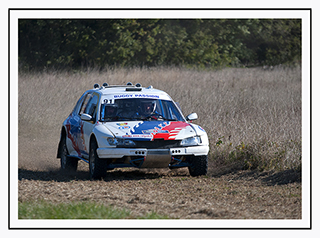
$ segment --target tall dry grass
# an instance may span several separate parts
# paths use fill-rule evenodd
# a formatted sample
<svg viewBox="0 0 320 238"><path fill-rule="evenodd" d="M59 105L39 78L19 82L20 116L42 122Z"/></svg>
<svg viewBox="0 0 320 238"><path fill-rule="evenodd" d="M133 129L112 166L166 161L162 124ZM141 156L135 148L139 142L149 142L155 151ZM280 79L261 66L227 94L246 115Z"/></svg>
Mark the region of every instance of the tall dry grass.
<svg viewBox="0 0 320 238"><path fill-rule="evenodd" d="M175 101L179 102L185 115L195 112L200 116L196 123L204 127L208 134L210 142L210 162L222 171L247 168L264 170L275 169L300 169L301 162L301 68L285 68L281 67L270 70L265 70L260 68L244 69L233 69L229 68L216 71L199 71L173 67L169 68L156 67L158 68L107 69L102 72L94 69L83 72L68 72L56 71L33 73L19 73L19 135L33 134L45 137L44 134L53 134L58 141L62 121L68 116L81 94L95 83L124 84L128 82L140 83L144 86L152 85L156 88L166 91Z"/></svg>

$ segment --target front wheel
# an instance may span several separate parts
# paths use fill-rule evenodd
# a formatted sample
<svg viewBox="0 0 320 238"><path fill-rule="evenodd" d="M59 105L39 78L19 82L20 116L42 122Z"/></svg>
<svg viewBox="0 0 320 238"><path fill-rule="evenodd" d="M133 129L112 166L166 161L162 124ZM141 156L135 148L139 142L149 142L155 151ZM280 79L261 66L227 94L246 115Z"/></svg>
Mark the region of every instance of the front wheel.
<svg viewBox="0 0 320 238"><path fill-rule="evenodd" d="M205 175L207 174L208 166L208 156L206 155L202 156L192 156L188 157L188 162L190 163L190 167L189 165L188 169L191 176L198 176Z"/></svg>
<svg viewBox="0 0 320 238"><path fill-rule="evenodd" d="M69 157L69 155L66 144L66 139L67 138L63 137L61 143L62 148L61 149L61 158L60 163L61 167L61 171L68 172L75 172L77 169L78 163L78 159L76 158Z"/></svg>
<svg viewBox="0 0 320 238"><path fill-rule="evenodd" d="M106 176L107 165L107 161L105 160L100 159L97 154L97 147L98 149L97 142L94 140L93 140L90 145L89 163L90 179L98 179L102 178Z"/></svg>

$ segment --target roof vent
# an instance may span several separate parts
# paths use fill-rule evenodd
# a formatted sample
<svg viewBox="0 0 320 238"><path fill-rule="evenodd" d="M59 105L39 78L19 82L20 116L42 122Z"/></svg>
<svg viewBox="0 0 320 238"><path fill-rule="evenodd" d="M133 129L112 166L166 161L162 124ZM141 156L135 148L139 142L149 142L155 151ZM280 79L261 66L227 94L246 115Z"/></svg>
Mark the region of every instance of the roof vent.
<svg viewBox="0 0 320 238"><path fill-rule="evenodd" d="M99 84L94 84L94 89L101 87L99 85Z"/></svg>
<svg viewBox="0 0 320 238"><path fill-rule="evenodd" d="M129 83L128 81L127 86L132 86L133 85L130 81Z"/></svg>
<svg viewBox="0 0 320 238"><path fill-rule="evenodd" d="M142 86L139 82L138 84L137 82L136 87L141 87Z"/></svg>
<svg viewBox="0 0 320 238"><path fill-rule="evenodd" d="M108 87L108 83L103 83L103 87Z"/></svg>
<svg viewBox="0 0 320 238"><path fill-rule="evenodd" d="M140 87L130 87L125 89L127 90L125 91L142 91L142 88Z"/></svg>

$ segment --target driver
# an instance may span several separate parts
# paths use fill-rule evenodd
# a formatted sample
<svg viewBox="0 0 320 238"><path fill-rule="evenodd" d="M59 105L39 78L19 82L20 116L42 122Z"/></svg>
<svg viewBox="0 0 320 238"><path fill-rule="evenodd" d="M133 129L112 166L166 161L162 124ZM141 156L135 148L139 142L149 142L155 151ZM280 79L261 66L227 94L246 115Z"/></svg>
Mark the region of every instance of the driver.
<svg viewBox="0 0 320 238"><path fill-rule="evenodd" d="M141 116L146 117L154 117L154 119L157 119L157 115L159 115L156 111L156 101L152 100L146 100L141 102L140 106Z"/></svg>
<svg viewBox="0 0 320 238"><path fill-rule="evenodd" d="M142 109L144 114L146 115L150 115L155 111L155 107L156 105L154 101L149 101L145 102L142 102Z"/></svg>

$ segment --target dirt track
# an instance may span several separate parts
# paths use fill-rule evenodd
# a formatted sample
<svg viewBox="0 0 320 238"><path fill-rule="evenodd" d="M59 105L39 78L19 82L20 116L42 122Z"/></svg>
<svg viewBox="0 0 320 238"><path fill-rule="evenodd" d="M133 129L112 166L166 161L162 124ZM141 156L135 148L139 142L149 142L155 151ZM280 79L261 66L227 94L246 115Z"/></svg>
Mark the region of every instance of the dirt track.
<svg viewBox="0 0 320 238"><path fill-rule="evenodd" d="M219 174L210 162L208 176L194 178L189 176L187 169L172 170L166 169L148 170L126 169L117 169L109 172L105 180L95 181L88 180L88 168L87 164L80 162L78 172L71 174L60 174L59 169L59 160L55 158L56 153L57 135L51 133L51 137L43 136L48 134L44 133L36 136L26 136L19 134L19 168L18 193L19 201L35 200L39 199L54 202L54 203L76 201L93 201L131 210L132 216L144 214L153 211L172 218L189 219L301 219L301 175L291 170L282 172L266 172L262 173L249 171L240 171L223 175Z"/></svg>

